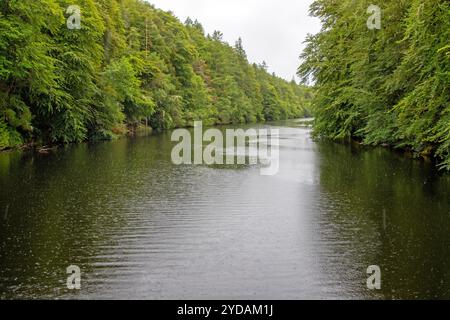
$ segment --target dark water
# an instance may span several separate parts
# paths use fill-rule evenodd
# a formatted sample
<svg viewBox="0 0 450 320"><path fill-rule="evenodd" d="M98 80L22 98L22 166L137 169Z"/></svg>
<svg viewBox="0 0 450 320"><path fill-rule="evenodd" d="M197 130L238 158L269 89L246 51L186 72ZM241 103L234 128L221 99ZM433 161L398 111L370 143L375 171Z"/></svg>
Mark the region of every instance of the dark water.
<svg viewBox="0 0 450 320"><path fill-rule="evenodd" d="M173 166L170 159L172 146L169 133L105 143L72 146L46 154L12 153L0 154L0 298L52 298L223 299L289 299L293 298L346 299L450 298L450 179L448 175L439 176L430 164L412 160L391 151L312 142L308 130L293 122L280 123L280 173L275 176L261 176L257 166L212 167L204 166ZM77 264L82 270L82 287L80 291L69 291L66 286L66 267ZM382 271L382 290L368 291L366 270L369 265L379 265Z"/></svg>

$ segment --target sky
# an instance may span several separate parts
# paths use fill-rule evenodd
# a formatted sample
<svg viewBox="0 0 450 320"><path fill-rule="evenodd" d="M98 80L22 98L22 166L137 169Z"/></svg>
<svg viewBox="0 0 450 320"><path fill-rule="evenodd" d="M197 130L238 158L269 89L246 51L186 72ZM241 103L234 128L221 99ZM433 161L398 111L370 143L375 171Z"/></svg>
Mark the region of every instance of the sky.
<svg viewBox="0 0 450 320"><path fill-rule="evenodd" d="M265 60L269 67L269 71L273 72L289 81L293 78L300 63L299 56L305 46L303 43L308 33L317 33L320 29L320 23L318 19L309 16L309 6L314 0L147 0L157 7L166 11L172 11L183 23L189 16L193 20L197 19L203 26L206 33L212 34L215 29L223 32L225 41L233 45L240 36L250 62L260 63Z"/></svg>

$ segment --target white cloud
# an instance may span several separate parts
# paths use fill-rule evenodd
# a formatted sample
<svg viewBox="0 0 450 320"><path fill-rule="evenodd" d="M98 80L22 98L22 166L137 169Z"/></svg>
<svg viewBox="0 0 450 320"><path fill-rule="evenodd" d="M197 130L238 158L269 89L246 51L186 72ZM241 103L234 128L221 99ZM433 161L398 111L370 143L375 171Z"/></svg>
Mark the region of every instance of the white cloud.
<svg viewBox="0 0 450 320"><path fill-rule="evenodd" d="M320 24L318 20L309 16L309 6L314 0L147 0L157 7L167 11L172 11L183 23L188 16L201 22L207 33L212 33L215 29L224 32L224 40L232 44L241 36L250 61L259 63L265 60L269 66L269 70L286 79L291 80L300 64L299 55L304 47L303 43L308 33L317 33L320 29Z"/></svg>

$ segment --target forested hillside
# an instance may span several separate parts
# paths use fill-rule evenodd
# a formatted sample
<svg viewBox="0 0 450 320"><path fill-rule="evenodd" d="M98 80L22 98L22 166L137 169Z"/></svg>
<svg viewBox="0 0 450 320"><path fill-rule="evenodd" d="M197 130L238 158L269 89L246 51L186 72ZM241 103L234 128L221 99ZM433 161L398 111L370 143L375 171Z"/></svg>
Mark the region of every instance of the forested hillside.
<svg viewBox="0 0 450 320"><path fill-rule="evenodd" d="M385 145L412 150L417 156L434 156L442 168L450 169L450 2L446 0L386 0L380 1L316 0L311 7L311 13L322 20L323 28L319 34L308 37L308 46L302 56L304 62L298 70L304 81L315 80L316 92L313 104L316 118L315 135L339 140L355 138L369 145ZM371 3L377 3L382 10L381 29L370 30L365 23L369 16L367 9Z"/></svg>
<svg viewBox="0 0 450 320"><path fill-rule="evenodd" d="M0 150L34 141L40 143L66 143L92 139L110 139L141 123L147 123L156 130L192 125L194 120L203 120L208 124L242 123L296 117L306 115L306 98L309 94L307 88L268 74L266 65L249 65L241 40L233 47L224 42L219 31L207 36L200 23L189 20L182 24L170 13L164 12L141 0L2 0L0 4ZM81 29L69 29L66 23L71 14L66 11L72 4L81 8Z"/></svg>

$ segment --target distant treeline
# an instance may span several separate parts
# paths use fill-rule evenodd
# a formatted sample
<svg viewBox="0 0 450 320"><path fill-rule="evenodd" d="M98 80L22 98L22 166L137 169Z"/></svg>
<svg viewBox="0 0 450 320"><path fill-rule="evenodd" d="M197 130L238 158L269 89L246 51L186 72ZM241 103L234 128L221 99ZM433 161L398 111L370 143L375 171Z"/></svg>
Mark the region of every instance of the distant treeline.
<svg viewBox="0 0 450 320"><path fill-rule="evenodd" d="M2 0L0 4L0 150L34 141L40 143L66 143L92 139L111 139L142 123L147 123L156 130L193 125L193 120L203 120L207 125L263 121L306 116L309 89L268 73L266 64L249 64L241 40L233 47L224 42L219 31L207 36L199 22L188 19L184 25L170 13L164 12L143 1L132 0ZM73 5L80 7L80 28L68 28L75 23Z"/></svg>
<svg viewBox="0 0 450 320"><path fill-rule="evenodd" d="M388 145L393 147L412 150L417 156L435 157L441 168L450 169L450 0L385 0L381 1L367 0L316 0L311 7L311 13L322 20L323 28L319 34L308 37L308 45L302 56L304 62L298 71L305 81L315 79L316 91L313 104L315 116L315 132L317 136L341 140L353 138L369 145ZM366 23L370 15L367 11L372 2L381 8L381 29L370 30Z"/></svg>

